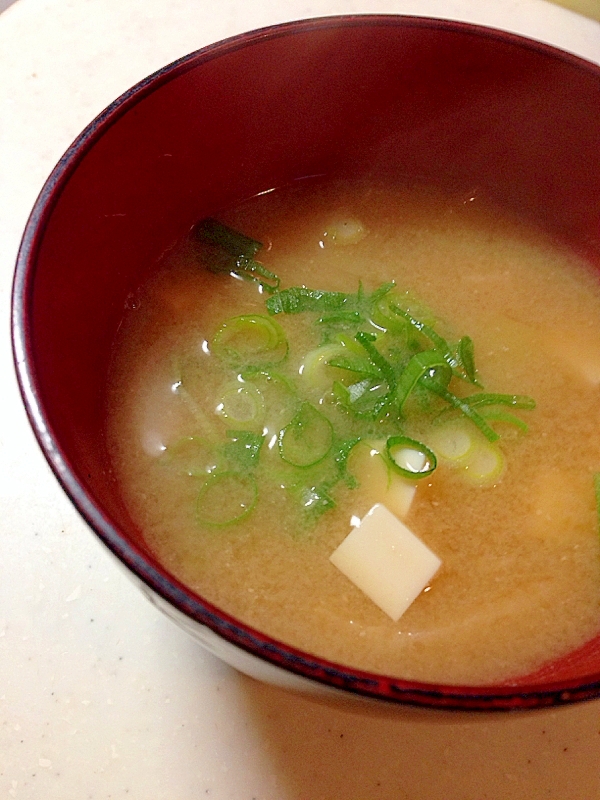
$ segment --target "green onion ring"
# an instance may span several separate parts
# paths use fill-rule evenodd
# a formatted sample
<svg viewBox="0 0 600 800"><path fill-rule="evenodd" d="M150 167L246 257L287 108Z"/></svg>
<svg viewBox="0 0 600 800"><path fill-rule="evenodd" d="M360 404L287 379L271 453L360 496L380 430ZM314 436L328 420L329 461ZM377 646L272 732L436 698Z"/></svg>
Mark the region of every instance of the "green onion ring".
<svg viewBox="0 0 600 800"><path fill-rule="evenodd" d="M257 503L258 491L256 482L252 474L241 474L229 471L211 474L202 487L196 502L196 516L199 523L208 526L219 527L239 522L251 512Z"/></svg>
<svg viewBox="0 0 600 800"><path fill-rule="evenodd" d="M255 366L264 367L279 363L287 357L289 345L282 327L275 321L263 315L253 314L234 317L223 322L213 338L211 344L211 350L233 366Z"/></svg>
<svg viewBox="0 0 600 800"><path fill-rule="evenodd" d="M413 480L429 476L437 468L437 459L433 451L421 442L403 435L392 436L387 439L385 451L391 467L403 477ZM423 470L415 471L401 467L395 460L392 454L392 448L396 449L398 447L418 452L424 455L426 460Z"/></svg>

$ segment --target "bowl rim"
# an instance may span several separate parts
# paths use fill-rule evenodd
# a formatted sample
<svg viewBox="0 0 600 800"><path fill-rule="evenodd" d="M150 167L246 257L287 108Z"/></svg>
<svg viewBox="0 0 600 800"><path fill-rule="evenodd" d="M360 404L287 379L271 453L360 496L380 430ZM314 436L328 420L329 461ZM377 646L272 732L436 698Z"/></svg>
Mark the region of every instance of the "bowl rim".
<svg viewBox="0 0 600 800"><path fill-rule="evenodd" d="M11 324L13 356L19 388L29 421L42 452L59 483L85 522L114 555L147 587L192 620L207 627L227 641L258 658L304 678L354 694L404 705L453 710L491 711L540 708L594 698L600 695L600 671L581 678L540 684L451 685L405 680L347 667L307 653L263 634L222 611L187 588L150 556L120 533L118 524L107 516L79 480L46 415L41 389L35 369L30 317L38 258L46 227L63 191L76 168L106 131L147 96L163 85L212 60L263 41L334 28L387 26L431 28L500 40L592 73L600 84L600 67L580 57L541 42L494 28L446 19L394 14L353 14L319 17L277 24L235 35L192 52L159 69L124 92L89 123L64 153L45 182L29 216L18 252L11 297Z"/></svg>

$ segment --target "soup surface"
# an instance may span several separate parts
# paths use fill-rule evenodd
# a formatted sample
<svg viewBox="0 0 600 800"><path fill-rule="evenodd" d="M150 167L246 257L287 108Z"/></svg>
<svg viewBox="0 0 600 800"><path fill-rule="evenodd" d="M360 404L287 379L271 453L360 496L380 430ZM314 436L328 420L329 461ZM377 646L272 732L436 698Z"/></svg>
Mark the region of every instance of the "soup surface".
<svg viewBox="0 0 600 800"><path fill-rule="evenodd" d="M600 288L590 266L540 232L492 208L476 197L442 197L426 189L304 182L288 189L265 194L218 218L264 244L256 258L281 280L280 289L303 286L335 292L370 294L391 280L390 297L449 341L472 339L479 386L453 377L453 392L461 397L480 391L532 397L536 407L480 407L487 424L500 435L488 465L479 470L460 456L439 457L436 470L420 479L403 522L443 561L439 572L396 623L330 562L329 556L375 503L390 504L390 482L398 479L381 453L381 442L394 428L388 417L365 426L343 408L348 371L305 356L324 344L333 345L354 322L313 312L269 316L259 283L208 270L207 254L189 237L165 254L126 312L116 345L109 395L108 443L124 499L148 544L168 570L212 603L272 637L336 662L408 679L471 685L512 679L576 648L599 632L600 560L594 478L600 469ZM415 392L403 409L402 431L435 450L441 431L488 444L480 429L441 398L428 399ZM274 319L285 337L270 344L278 364L244 375L231 342L268 334L248 322L222 324L241 314ZM297 431L303 429L299 401L333 421L337 443L363 439L335 461L331 453L315 467ZM384 328L365 324L382 352ZM218 466L224 451L237 462L238 470ZM292 425L286 451L281 443L281 430ZM328 478L334 461L339 468L336 485ZM318 423L311 446L320 447Z"/></svg>

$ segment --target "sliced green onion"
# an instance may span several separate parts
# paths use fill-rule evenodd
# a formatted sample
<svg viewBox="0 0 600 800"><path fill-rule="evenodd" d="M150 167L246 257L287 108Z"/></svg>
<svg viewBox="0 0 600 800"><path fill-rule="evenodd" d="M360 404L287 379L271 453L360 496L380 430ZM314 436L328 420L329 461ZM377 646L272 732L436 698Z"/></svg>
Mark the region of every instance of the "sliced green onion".
<svg viewBox="0 0 600 800"><path fill-rule="evenodd" d="M393 393L389 391L387 386L377 381L372 381L367 390L354 406L354 414L360 418L375 421L381 418L389 409L392 403L393 397Z"/></svg>
<svg viewBox="0 0 600 800"><path fill-rule="evenodd" d="M390 304L390 309L405 320L415 329L428 338L450 367L459 377L463 378L476 385L480 385L477 376L474 360L474 350L472 340L468 337L463 337L460 341L458 347L458 358L448 342L429 325L417 319L396 304Z"/></svg>
<svg viewBox="0 0 600 800"><path fill-rule="evenodd" d="M196 506L196 518L200 524L212 526L223 526L239 522L251 512L256 504L258 493L256 482L252 475L233 472L212 473L203 486L198 496Z"/></svg>
<svg viewBox="0 0 600 800"><path fill-rule="evenodd" d="M320 412L309 403L305 402L290 423L281 431L279 439L279 450L282 459L288 463L298 467L307 467L322 461L332 448L333 440L333 429L330 421Z"/></svg>
<svg viewBox="0 0 600 800"><path fill-rule="evenodd" d="M464 401L469 406L474 407L488 405L505 405L515 408L533 410L536 406L535 400L527 396L490 393L478 393L465 398Z"/></svg>
<svg viewBox="0 0 600 800"><path fill-rule="evenodd" d="M310 513L313 518L321 516L325 512L336 507L336 501L331 497L330 492L331 486L326 482L303 488L301 495L301 502L305 511Z"/></svg>
<svg viewBox="0 0 600 800"><path fill-rule="evenodd" d="M280 313L295 314L306 312L316 312L320 313L335 312L348 307L352 310L356 303L356 296L351 294L318 290L313 290L303 287L293 287L276 292L266 300L267 309L272 316Z"/></svg>
<svg viewBox="0 0 600 800"><path fill-rule="evenodd" d="M381 285L370 297L371 309L371 318L376 325L396 334L404 333L409 326L408 321L400 317L390 306L398 305L414 318L418 318L422 322L431 327L435 324L435 319L431 312L407 291L402 293L394 292L390 294L391 290L395 288L395 282Z"/></svg>
<svg viewBox="0 0 600 800"><path fill-rule="evenodd" d="M481 385L477 377L477 372L474 359L474 347L472 339L467 336L465 336L460 339L458 346L458 355L460 363L468 380L474 385L481 386Z"/></svg>
<svg viewBox="0 0 600 800"><path fill-rule="evenodd" d="M383 284L368 296L359 281L357 294L315 290L303 286L275 291L274 281L266 291L274 291L265 304L269 315L249 314L225 320L210 342L210 351L234 371L237 379L223 390L216 409L233 430L227 431L227 440L211 450L219 456L198 472L206 478L197 500L197 520L206 525L227 525L244 518L258 501L254 472L292 493L297 504L313 518L336 506L332 489L342 481L351 489L359 484L348 468L349 457L359 443L372 436L389 438L377 450L389 480L414 491L414 482L429 475L436 469L438 456L462 468L469 480L482 485L497 480L505 466L501 449L490 444L500 438L487 422L494 419L527 431L527 424L505 409L534 409L534 400L525 396L478 392L464 399L449 390L454 375L479 387L472 340L466 335L452 346L434 330L435 320L421 314L415 303L408 310L403 297L391 295L394 283ZM250 280L278 279L253 258L261 244L210 220L198 225L196 235L225 269ZM310 323L320 331L324 344L305 355L300 370L299 390L289 379L272 371L288 356L289 343L274 315L313 313ZM442 406L439 397L464 418L427 433L427 444L401 434L402 418L414 411L420 419L439 412ZM175 391L186 392L184 385L199 377L196 367ZM595 480L600 517L600 472ZM328 416L336 415L340 424L335 431ZM315 389L323 390L317 403ZM222 430L213 414L211 422Z"/></svg>
<svg viewBox="0 0 600 800"><path fill-rule="evenodd" d="M388 387L378 379L367 378L347 387L339 381L335 381L332 388L334 397L342 407L360 419L375 421L390 407L394 396L389 392Z"/></svg>
<svg viewBox="0 0 600 800"><path fill-rule="evenodd" d="M389 293L394 287L388 284L383 285L391 287L379 297L377 290L371 297L371 306L370 315L371 319L375 325L387 331L397 334L401 334L405 332L408 326L407 321L394 312L390 307L397 295L389 295Z"/></svg>
<svg viewBox="0 0 600 800"><path fill-rule="evenodd" d="M418 320L396 304L392 303L389 308L395 313L403 318L415 329L427 337L433 344L435 349L444 359L453 370L459 367L459 363L452 351L447 341L442 337L431 327L425 323Z"/></svg>
<svg viewBox="0 0 600 800"><path fill-rule="evenodd" d="M498 479L504 470L504 457L498 446L486 440L471 426L467 429L468 422L464 419L450 422L436 428L428 440L438 456L452 463L454 467L460 467L463 474L469 481L478 485L488 484Z"/></svg>
<svg viewBox="0 0 600 800"><path fill-rule="evenodd" d="M434 452L421 442L402 435L388 437L386 444L386 454L393 469L405 478L412 479L420 479L431 474L437 468L437 460Z"/></svg>
<svg viewBox="0 0 600 800"><path fill-rule="evenodd" d="M329 324L356 325L363 321L363 312L371 316L381 301L395 286L394 282L385 283L376 289L370 296L365 294L361 283L359 282L358 294L318 290L314 290L304 286L288 288L274 293L267 301L266 305L270 314L274 315L282 313L295 314L306 312L315 312L322 315L318 322Z"/></svg>
<svg viewBox="0 0 600 800"><path fill-rule="evenodd" d="M355 338L364 349L373 364L379 371L381 375L388 384L390 392L394 392L396 385L396 375L392 366L376 347L374 343L377 339L376 335L368 332L361 331L356 334Z"/></svg>
<svg viewBox="0 0 600 800"><path fill-rule="evenodd" d="M428 440L438 456L452 462L459 462L468 456L474 445L474 439L467 427L468 423L460 421L454 421L438 427L434 428Z"/></svg>
<svg viewBox="0 0 600 800"><path fill-rule="evenodd" d="M243 384L237 383L230 386L224 391L215 411L229 423L240 428L255 428L263 424L265 413L265 407L264 400L259 390L252 383L244 382Z"/></svg>
<svg viewBox="0 0 600 800"><path fill-rule="evenodd" d="M364 318L360 312L348 310L348 311L341 310L339 311L326 314L317 319L317 323L321 325L328 326L353 327L357 326L364 321Z"/></svg>
<svg viewBox="0 0 600 800"><path fill-rule="evenodd" d="M230 440L224 445L223 450L228 462L239 471L244 471L255 468L258 464L261 448L264 442L264 436L244 430L229 430L226 434Z"/></svg>
<svg viewBox="0 0 600 800"><path fill-rule="evenodd" d="M400 376L396 391L396 397L401 414L406 402L418 383L425 377L435 380L441 386L447 385L450 381L452 373L446 360L436 349L417 353L412 357Z"/></svg>
<svg viewBox="0 0 600 800"><path fill-rule="evenodd" d="M257 386L264 400L265 407L264 423L269 436L278 435L282 428L286 426L296 414L301 403L297 395L295 388L290 380L277 372L272 372L250 368L241 372L242 379L250 381Z"/></svg>
<svg viewBox="0 0 600 800"><path fill-rule="evenodd" d="M335 447L334 460L338 473L340 479L344 481L349 488L357 488L358 482L354 476L348 470L348 460L355 446L363 440L359 437L355 437L341 442Z"/></svg>
<svg viewBox="0 0 600 800"><path fill-rule="evenodd" d="M335 341L340 343L345 348L343 352L350 356L352 354L364 357L364 351L360 344L356 341L354 337L345 333L337 333L335 339Z"/></svg>
<svg viewBox="0 0 600 800"><path fill-rule="evenodd" d="M486 441L479 441L470 453L464 464L465 474L470 481L479 485L492 483L498 480L504 470L505 464L504 456L498 447Z"/></svg>
<svg viewBox="0 0 600 800"><path fill-rule="evenodd" d="M479 412L486 420L499 421L509 424L515 427L523 433L528 433L529 427L524 421L512 414L503 410L494 408L486 408Z"/></svg>
<svg viewBox="0 0 600 800"><path fill-rule="evenodd" d="M391 281L383 284L375 290L373 292L368 299L370 304L375 305L379 303L387 294L394 289L396 285L395 281ZM359 297L361 293L360 290L362 286L359 282Z"/></svg>
<svg viewBox="0 0 600 800"><path fill-rule="evenodd" d="M266 316L253 314L230 318L223 323L213 338L210 348L213 352L234 367L250 366L264 367L279 363L287 357L289 345L284 332L279 324Z"/></svg>
<svg viewBox="0 0 600 800"><path fill-rule="evenodd" d="M299 373L304 383L312 387L323 390L329 389L332 383L332 380L339 376L336 370L331 368L330 361L338 356L342 357L346 351L343 345L339 343L332 342L310 351L305 355L299 369Z"/></svg>
<svg viewBox="0 0 600 800"><path fill-rule="evenodd" d="M454 408L460 411L476 425L483 434L490 442L494 442L500 438L498 434L488 425L484 418L467 403L449 391L446 387L441 385L437 380L431 378L422 381L423 385L446 401Z"/></svg>
<svg viewBox="0 0 600 800"><path fill-rule="evenodd" d="M513 425L523 432L528 432L528 425L516 416L499 409L492 409L478 410L490 406L502 405L520 409L533 410L536 406L535 400L527 396L492 393L478 393L460 399L461 407L457 405L455 401L451 401L452 407L462 411L467 416L473 420L491 442L492 440L481 425L480 421L485 419L501 421ZM467 408L475 411L476 417L466 411Z"/></svg>
<svg viewBox="0 0 600 800"><path fill-rule="evenodd" d="M279 288L280 280L276 274L269 270L262 264L254 260L243 257L239 257L236 261L236 265L231 274L259 284L264 291L270 294L274 292Z"/></svg>
<svg viewBox="0 0 600 800"><path fill-rule="evenodd" d="M353 355L336 355L329 359L327 363L329 367L335 367L353 373L370 377L378 377L380 372L369 359L351 354Z"/></svg>

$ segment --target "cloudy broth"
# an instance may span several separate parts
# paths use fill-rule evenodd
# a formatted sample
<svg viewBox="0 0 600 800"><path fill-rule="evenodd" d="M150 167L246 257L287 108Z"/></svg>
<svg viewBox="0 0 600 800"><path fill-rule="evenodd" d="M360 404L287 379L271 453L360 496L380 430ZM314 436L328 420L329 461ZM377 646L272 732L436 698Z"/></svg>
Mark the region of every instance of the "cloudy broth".
<svg viewBox="0 0 600 800"><path fill-rule="evenodd" d="M471 336L479 378L486 391L534 397L535 409L514 412L529 430L497 419L489 422L499 432L503 469L486 481L473 482L463 469L441 458L435 472L420 481L404 523L443 561L438 574L397 622L393 622L328 560L351 529L351 517L363 517L376 502L385 502L385 487L358 473L358 488L341 481L330 491L336 506L309 520L299 514L297 498L286 479L262 482L260 470L275 468L279 454L266 435L257 470L258 495L238 521L220 526L198 521L198 498L213 468L209 451L191 468L184 447L224 439L232 425L217 408L231 387L232 371L210 349L223 321L237 315L265 315L265 298L257 284L208 271L188 238L168 251L137 294L135 308L127 311L116 343L109 393L107 433L110 453L126 505L152 551L170 572L212 603L251 626L293 646L343 664L408 679L471 685L512 679L578 647L597 633L600 607L600 559L593 477L600 469L600 291L593 271L578 257L537 230L493 208L476 196L444 197L424 189L308 182L260 196L218 217L220 221L265 244L256 259L281 279L281 288L300 286L339 292L372 292L389 280L435 317L435 329L449 339ZM290 351L276 367L278 380L296 382L303 357L322 342L322 327L297 315L278 314ZM347 243L333 242L331 232L343 220L361 228ZM429 434L418 414L410 432L428 442ZM188 391L178 391L184 373Z"/></svg>

